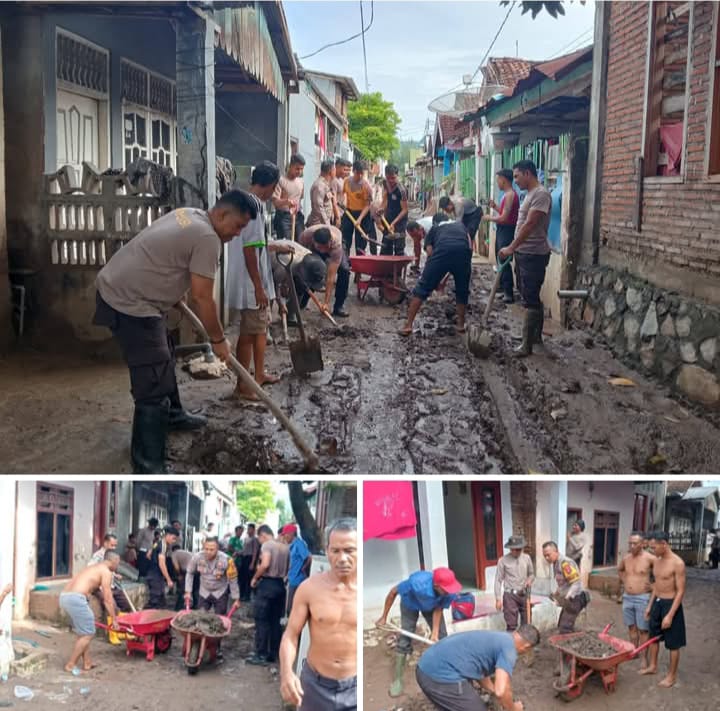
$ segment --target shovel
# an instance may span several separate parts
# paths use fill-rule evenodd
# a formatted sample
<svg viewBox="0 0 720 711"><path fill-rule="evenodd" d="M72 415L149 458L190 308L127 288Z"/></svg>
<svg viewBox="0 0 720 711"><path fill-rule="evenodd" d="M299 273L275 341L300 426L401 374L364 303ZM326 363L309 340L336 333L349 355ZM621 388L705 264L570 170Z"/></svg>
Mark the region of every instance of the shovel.
<svg viewBox="0 0 720 711"><path fill-rule="evenodd" d="M294 257L294 253L292 253L286 265L279 256L276 257L287 273L290 286L290 293L299 328L301 340L289 343L290 353L294 371L301 377L324 369L319 338L307 338L302 321L301 312L293 275L291 271L291 267Z"/></svg>
<svg viewBox="0 0 720 711"><path fill-rule="evenodd" d="M498 290L503 269L511 262L513 256L509 256L505 261L501 263L497 271L487 304L480 325L473 324L468 327L467 334L467 346L471 353L482 358L487 358L489 354L492 340L492 335L487 329L487 323L489 316L496 294Z"/></svg>
<svg viewBox="0 0 720 711"><path fill-rule="evenodd" d="M293 242L296 241L296 235L295 237L296 227L296 212L293 211L291 214L291 239Z"/></svg>
<svg viewBox="0 0 720 711"><path fill-rule="evenodd" d="M381 242L372 238L370 238L350 212L346 209L344 213L352 223L357 231L369 242L381 247L383 246Z"/></svg>
<svg viewBox="0 0 720 711"><path fill-rule="evenodd" d="M305 441L293 423L240 363L231 353L228 361L228 365L242 382L263 402L292 438L295 445L303 458L308 472L316 472L318 465L318 458ZM208 335L202 323L195 313L183 302L179 302L176 306L190 322L195 330L201 335L206 342L210 340Z"/></svg>

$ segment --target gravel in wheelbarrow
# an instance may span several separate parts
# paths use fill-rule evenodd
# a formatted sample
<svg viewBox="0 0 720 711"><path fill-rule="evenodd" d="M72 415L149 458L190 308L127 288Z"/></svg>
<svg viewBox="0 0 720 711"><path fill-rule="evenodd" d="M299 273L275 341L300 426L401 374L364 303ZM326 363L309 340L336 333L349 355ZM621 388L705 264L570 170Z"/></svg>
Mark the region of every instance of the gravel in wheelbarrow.
<svg viewBox="0 0 720 711"><path fill-rule="evenodd" d="M586 634L571 637L563 640L555 645L559 649L575 656L590 659L604 659L618 654L618 650L598 637L596 633L587 632Z"/></svg>
<svg viewBox="0 0 720 711"><path fill-rule="evenodd" d="M199 611L190 611L175 618L173 622L173 626L178 629L186 632L200 634L207 636L213 636L224 635L226 632L226 626L221 617L211 612Z"/></svg>

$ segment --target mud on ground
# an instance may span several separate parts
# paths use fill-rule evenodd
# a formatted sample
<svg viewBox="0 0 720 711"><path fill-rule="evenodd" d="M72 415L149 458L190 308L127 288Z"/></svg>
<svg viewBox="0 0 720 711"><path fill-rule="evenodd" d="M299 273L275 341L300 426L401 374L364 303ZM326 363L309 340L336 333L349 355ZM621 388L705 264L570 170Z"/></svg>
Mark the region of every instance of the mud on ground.
<svg viewBox="0 0 720 711"><path fill-rule="evenodd" d="M521 309L496 303L489 324L494 339L489 359L470 356L463 338L455 334L452 296L436 294L423 306L412 338L398 336L407 307L380 304L374 288L360 304L352 286L347 306L352 315L336 329L321 317L311 304L304 314L309 332L319 334L326 369L303 380L292 374L288 347L281 343L267 347L268 369L283 375L281 383L267 388L319 453L323 473L423 474L580 473L689 473L720 470L720 429L707 416L672 398L667 390L620 364L588 331L563 331L548 323L545 353L520 362L508 355L519 338ZM0 437L3 442L0 472L128 473L131 412L127 373L122 364L91 360L80 361L25 352L0 363ZM300 473L304 466L288 435L263 406L227 400L235 379L196 381L178 367L183 402L190 409L203 409L211 419L207 430L169 436L169 462L178 474L245 473ZM493 276L490 266L475 264L468 322L479 321ZM636 387L616 388L607 382L614 375L632 379ZM278 341L283 337L278 323L272 327ZM291 341L300 338L297 329L290 329Z"/></svg>
<svg viewBox="0 0 720 711"><path fill-rule="evenodd" d="M56 711L60 708L77 710L101 708L105 711L155 711L161 709L172 709L176 711L203 711L207 709L251 709L258 711L283 711L277 667L257 667L244 664L244 660L253 650L254 628L250 614L251 606L243 606L233 617L233 630L223 642L224 663L217 665L205 663L195 676L188 675L182 659L182 640L174 631L171 649L165 654L159 654L149 663L140 651L127 656L124 642L118 646L109 645L104 635L98 635L91 644L90 653L97 668L76 677L63 670L75 638L67 629L38 627L52 630L49 636L35 633L33 623L14 627L12 635L36 642L50 653L47 668L28 678L11 678L7 684L0 684L0 707L6 701L38 711ZM35 697L26 703L12 697L15 685L30 687Z"/></svg>
<svg viewBox="0 0 720 711"><path fill-rule="evenodd" d="M671 689L658 688L657 683L666 673L669 653L661 647L658 676L639 676L640 660L622 663L614 694L606 694L599 676L594 675L587 681L582 696L569 703L557 697L552 685L557 678L552 674L558 663L558 652L544 641L534 650L534 661L530 667L522 656L516 665L512 680L515 699L522 701L528 711L559 711L563 709L577 709L581 711L615 711L627 709L653 709L657 711L705 711L716 708L720 692L720 679L716 672L720 631L720 617L708 613L708 601L717 599L720 588L720 572L689 569L688 574L688 588L683 605L687 629L688 646L681 651L678 683ZM377 646L364 646L364 711L433 711L433 707L419 689L414 679L418 650L405 674L405 696L392 700L386 692L392 680L394 651L381 639ZM579 616L577 628L600 630L609 622L615 622L610 634L627 639L627 631L622 622L622 606L615 601L593 593L593 599L589 608ZM542 637L546 638L553 632L545 632Z"/></svg>

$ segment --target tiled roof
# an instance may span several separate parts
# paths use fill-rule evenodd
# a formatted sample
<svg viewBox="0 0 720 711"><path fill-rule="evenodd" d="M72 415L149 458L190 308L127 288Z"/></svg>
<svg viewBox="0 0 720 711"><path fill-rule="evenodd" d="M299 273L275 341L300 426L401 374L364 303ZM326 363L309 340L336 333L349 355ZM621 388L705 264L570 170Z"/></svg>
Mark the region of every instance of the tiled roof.
<svg viewBox="0 0 720 711"><path fill-rule="evenodd" d="M438 115L438 119L440 126L440 131L441 139L445 145L455 139L461 139L471 135L471 128L470 124L464 123L456 117L444 115Z"/></svg>
<svg viewBox="0 0 720 711"><path fill-rule="evenodd" d="M486 84L497 84L506 87L504 93L508 96L512 94L517 82L527 77L531 69L538 63L532 61L519 58L497 57L490 57L482 70Z"/></svg>

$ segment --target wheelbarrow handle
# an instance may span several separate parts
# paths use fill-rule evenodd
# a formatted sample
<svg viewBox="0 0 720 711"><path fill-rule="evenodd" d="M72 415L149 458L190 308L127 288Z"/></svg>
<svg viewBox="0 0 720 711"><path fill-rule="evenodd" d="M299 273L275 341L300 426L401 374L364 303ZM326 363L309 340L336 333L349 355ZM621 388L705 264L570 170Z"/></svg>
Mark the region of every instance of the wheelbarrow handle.
<svg viewBox="0 0 720 711"><path fill-rule="evenodd" d="M659 635L650 639L649 639L639 646L635 648L631 654L630 653L630 658L633 658L637 656L647 648L652 645L660 641L662 635Z"/></svg>
<svg viewBox="0 0 720 711"><path fill-rule="evenodd" d="M607 634L608 632L614 624L615 623L611 622L606 625L601 634Z"/></svg>
<svg viewBox="0 0 720 711"><path fill-rule="evenodd" d="M228 619L232 617L235 612L240 608L240 601L236 600L231 607L226 616Z"/></svg>

